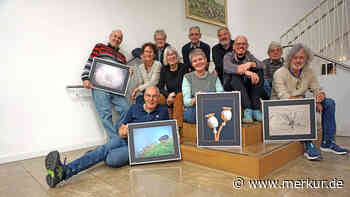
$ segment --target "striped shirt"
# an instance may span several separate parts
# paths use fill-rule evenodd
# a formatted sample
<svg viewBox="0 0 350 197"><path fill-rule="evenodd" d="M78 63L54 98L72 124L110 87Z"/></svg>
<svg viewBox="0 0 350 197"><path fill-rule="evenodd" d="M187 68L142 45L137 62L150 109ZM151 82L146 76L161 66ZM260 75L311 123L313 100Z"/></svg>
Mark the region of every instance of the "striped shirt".
<svg viewBox="0 0 350 197"><path fill-rule="evenodd" d="M126 64L126 60L125 56L121 53L119 52L119 48L115 49L116 48L109 44L107 45L100 43L98 44L96 44L89 57L84 67L83 72L81 75L81 79L84 81L85 80L89 80L89 76L94 56L95 57L102 58L102 59L111 60L115 62L120 62L118 63Z"/></svg>

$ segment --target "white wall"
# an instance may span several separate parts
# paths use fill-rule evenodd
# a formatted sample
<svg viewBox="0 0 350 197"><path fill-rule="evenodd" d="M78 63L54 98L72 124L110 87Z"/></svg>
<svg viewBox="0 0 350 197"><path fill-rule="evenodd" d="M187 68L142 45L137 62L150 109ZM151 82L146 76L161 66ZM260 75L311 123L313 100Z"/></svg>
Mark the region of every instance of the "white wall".
<svg viewBox="0 0 350 197"><path fill-rule="evenodd" d="M279 41L282 34L286 32L289 28L300 20L304 16L321 2L321 0L290 0L286 1L272 0L248 0L244 1L234 0L228 0L229 8L228 20L231 32L233 37L243 34L247 36L250 44L249 49L258 59L265 59L267 56L267 47L271 41Z"/></svg>
<svg viewBox="0 0 350 197"><path fill-rule="evenodd" d="M0 50L0 64L3 68L0 86L2 92L0 98L0 163L28 158L46 154L50 150L57 149L65 151L102 143L106 137L96 116L94 107L89 99L72 99L72 94L67 93L64 86L72 84L80 84L80 74L83 66L94 44L102 41L106 41L111 30L120 27L124 32L124 40L122 47L129 58L131 49L138 47L146 41L152 40L153 30L163 28L168 34L168 41L179 49L187 40L187 28L193 25L198 25L202 28L203 40L212 45L216 42L216 33L217 27L185 18L185 5L183 0L107 0L103 1L85 0L63 0L59 1L41 0L1 0L0 5L0 42L2 46ZM306 2L301 0L288 1L270 0L261 0L237 1L228 0L229 26L232 31L232 35L244 34L248 36L252 50L260 58L265 57L266 45L272 40L278 40L282 33L307 11L311 9L318 0L310 0Z"/></svg>
<svg viewBox="0 0 350 197"><path fill-rule="evenodd" d="M347 88L350 83L350 72L342 70L338 68L336 75L320 76L320 84L325 91L327 96L335 100L336 102L336 115L337 131L337 135L344 136L350 136L350 130L349 132L350 124L349 117L350 107L349 103L350 93L350 88ZM350 66L350 60L344 63Z"/></svg>

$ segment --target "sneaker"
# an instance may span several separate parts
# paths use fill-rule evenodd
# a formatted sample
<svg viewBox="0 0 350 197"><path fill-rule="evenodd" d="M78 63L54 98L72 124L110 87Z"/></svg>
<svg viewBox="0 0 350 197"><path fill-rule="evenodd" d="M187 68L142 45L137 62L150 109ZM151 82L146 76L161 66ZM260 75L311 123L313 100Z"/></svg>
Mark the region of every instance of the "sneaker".
<svg viewBox="0 0 350 197"><path fill-rule="evenodd" d="M253 110L253 119L257 121L262 121L262 112L261 114L260 110Z"/></svg>
<svg viewBox="0 0 350 197"><path fill-rule="evenodd" d="M315 147L313 143L309 142L305 143L305 151L304 156L309 160L317 160L321 158L321 154L319 150Z"/></svg>
<svg viewBox="0 0 350 197"><path fill-rule="evenodd" d="M64 179L64 166L66 166L61 163L59 152L57 151L52 151L46 156L45 161L45 166L47 171L46 180L47 184L52 188L53 188Z"/></svg>
<svg viewBox="0 0 350 197"><path fill-rule="evenodd" d="M246 109L245 108L244 113L243 123L252 123L253 121L252 114L253 110L251 109Z"/></svg>
<svg viewBox="0 0 350 197"><path fill-rule="evenodd" d="M328 143L322 143L320 149L325 152L331 152L335 154L341 155L349 153L349 150L344 148L342 148L336 144L332 142Z"/></svg>

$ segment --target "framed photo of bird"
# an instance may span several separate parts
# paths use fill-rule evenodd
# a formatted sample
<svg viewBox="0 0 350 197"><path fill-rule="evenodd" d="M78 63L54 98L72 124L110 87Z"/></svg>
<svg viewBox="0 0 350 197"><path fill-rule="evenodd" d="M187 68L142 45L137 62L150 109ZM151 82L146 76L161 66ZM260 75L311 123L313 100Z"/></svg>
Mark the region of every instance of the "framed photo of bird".
<svg viewBox="0 0 350 197"><path fill-rule="evenodd" d="M180 150L178 129L176 120L166 120L164 121L157 121L140 123L136 123L128 124L129 132L128 138L129 154L129 164L131 165L161 162L177 160L181 160L181 154Z"/></svg>
<svg viewBox="0 0 350 197"><path fill-rule="evenodd" d="M316 115L315 98L308 98L304 99L299 99L277 100L262 100L263 126L263 136L264 142L285 141L292 141L317 140Z"/></svg>
<svg viewBox="0 0 350 197"><path fill-rule="evenodd" d="M205 93L200 93L196 95L197 138L197 147L241 147L241 107L240 94L239 90L234 92L227 92Z"/></svg>

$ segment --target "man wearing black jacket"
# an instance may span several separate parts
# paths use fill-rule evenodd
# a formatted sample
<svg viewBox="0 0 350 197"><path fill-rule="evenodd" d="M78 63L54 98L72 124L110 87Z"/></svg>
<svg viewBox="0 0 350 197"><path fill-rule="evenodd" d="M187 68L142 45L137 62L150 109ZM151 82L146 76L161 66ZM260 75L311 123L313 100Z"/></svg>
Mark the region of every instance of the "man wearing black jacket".
<svg viewBox="0 0 350 197"><path fill-rule="evenodd" d="M231 35L229 30L227 27L223 27L219 29L218 28L217 34L219 41L219 43L215 45L212 49L212 57L215 64L215 70L221 82L223 83L223 59L225 54L231 51L232 53L234 40L231 39Z"/></svg>
<svg viewBox="0 0 350 197"><path fill-rule="evenodd" d="M195 27L190 27L189 32L189 38L191 41L182 47L182 52L183 60L184 64L190 67L192 72L194 69L191 64L189 57L190 52L196 48L199 48L203 50L206 56L207 60L207 62L210 62L210 47L207 43L200 41L201 35L200 28L197 26L193 26Z"/></svg>

